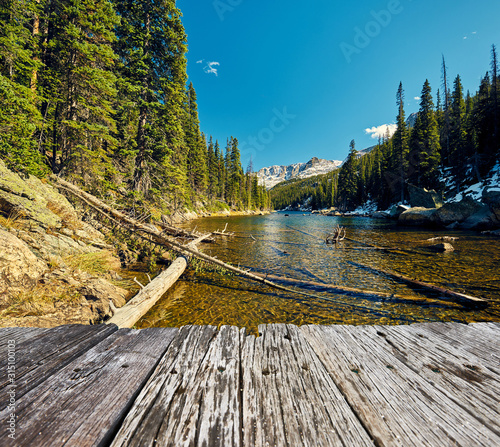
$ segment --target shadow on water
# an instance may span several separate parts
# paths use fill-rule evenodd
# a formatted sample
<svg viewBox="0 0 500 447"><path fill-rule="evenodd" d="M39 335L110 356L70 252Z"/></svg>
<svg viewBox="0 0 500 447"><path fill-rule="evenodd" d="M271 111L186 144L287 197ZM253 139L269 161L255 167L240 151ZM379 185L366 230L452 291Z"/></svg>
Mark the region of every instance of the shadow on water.
<svg viewBox="0 0 500 447"><path fill-rule="evenodd" d="M415 322L438 321L475 322L500 320L500 241L471 232L451 231L444 233L432 230L398 227L389 221L364 218L342 218L292 213L286 218L281 212L266 216L202 219L188 223L187 227L207 232L223 228L228 221L228 231L254 236L255 240L223 238L216 244L209 244L199 247L206 253L236 265L245 266L255 271L298 279L398 295L398 298L385 298L333 293L320 287L310 290L316 297L306 297L276 290L230 275L221 275L207 271L195 274L187 273L136 326L143 328L153 326L179 326L191 324L232 325L248 328L256 334L258 324L281 323L304 324L406 324ZM459 292L487 299L491 303L485 308L467 307L377 273L353 266L351 262L391 271ZM337 224L346 227L348 238L379 247L395 248L399 251L374 250L354 242L344 241L341 248L332 248L323 242L326 236ZM455 251L450 253L429 253L423 247L427 239L443 235L458 237L453 243Z"/></svg>

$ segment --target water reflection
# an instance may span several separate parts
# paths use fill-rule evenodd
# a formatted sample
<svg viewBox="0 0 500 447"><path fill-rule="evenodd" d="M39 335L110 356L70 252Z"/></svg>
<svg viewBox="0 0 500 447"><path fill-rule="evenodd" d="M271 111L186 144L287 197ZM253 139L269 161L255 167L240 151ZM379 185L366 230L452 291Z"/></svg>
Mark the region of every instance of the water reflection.
<svg viewBox="0 0 500 447"><path fill-rule="evenodd" d="M399 295L404 298L395 299L335 294L325 291L314 291L315 298L278 291L236 277L207 272L185 275L139 323L137 327L166 326L180 326L190 324L235 325L249 328L255 332L258 324L270 323L315 324L399 324L428 321L449 321L468 322L500 320L500 277L497 267L500 263L499 241L470 232L445 232L450 236L459 237L454 243L455 252L434 254L423 249L425 239L445 234L430 230L401 228L388 221L359 218L339 218L291 213L288 218L279 212L268 216L202 219L189 223L187 227L209 232L223 228L228 221L228 230L239 235L252 235L256 241L249 238L223 238L216 244L206 244L201 247L204 252L237 265L261 272L290 277L306 281L320 282ZM392 271L460 292L492 300L491 306L484 309L467 308L436 295L430 295L393 279L353 265L352 262ZM337 224L346 227L348 237L360 242L344 241L339 249L324 244L325 237ZM393 247L399 250L391 252L372 249L362 243L383 247Z"/></svg>

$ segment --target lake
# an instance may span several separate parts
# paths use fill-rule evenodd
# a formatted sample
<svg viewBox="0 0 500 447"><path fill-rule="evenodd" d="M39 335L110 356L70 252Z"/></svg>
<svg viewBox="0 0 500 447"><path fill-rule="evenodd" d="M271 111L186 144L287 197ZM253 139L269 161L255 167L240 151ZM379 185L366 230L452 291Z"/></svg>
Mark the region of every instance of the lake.
<svg viewBox="0 0 500 447"><path fill-rule="evenodd" d="M357 217L347 218L295 213L274 213L266 216L255 216L208 218L191 221L184 227L202 232L221 230L228 224L227 231L246 238L217 238L217 243L199 245L202 251L223 261L258 272L290 277L306 281L322 282L354 288L396 294L397 298L363 297L313 290L307 290L316 297L309 297L277 290L226 273L222 274L197 264L195 269L190 269L140 321L136 327L176 327L186 325L233 325L248 328L255 333L259 324L277 323L304 324L408 324L416 322L441 321L467 322L500 321L500 240L465 231L442 231L401 227L391 221ZM391 271L466 294L491 300L491 304L483 309L467 307L436 294L431 294L359 266L359 264ZM349 238L376 246L398 248L395 252L373 250L360 243L344 241L339 248L325 244L325 238L337 225L345 227ZM427 239L444 235L460 238L452 243L456 251L446 253L433 253L423 248Z"/></svg>

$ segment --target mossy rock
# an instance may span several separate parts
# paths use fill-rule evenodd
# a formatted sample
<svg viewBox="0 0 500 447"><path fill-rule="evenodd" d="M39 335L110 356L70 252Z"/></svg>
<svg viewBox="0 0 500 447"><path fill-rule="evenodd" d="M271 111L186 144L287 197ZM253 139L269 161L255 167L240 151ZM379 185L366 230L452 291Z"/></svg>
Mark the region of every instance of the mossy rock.
<svg viewBox="0 0 500 447"><path fill-rule="evenodd" d="M57 192L54 188L35 177L31 176L27 178L23 178L17 174L7 169L4 163L0 159L0 210L4 215L28 219L35 221L41 226L45 228L61 228L63 224L68 225L79 220L73 208L66 198Z"/></svg>

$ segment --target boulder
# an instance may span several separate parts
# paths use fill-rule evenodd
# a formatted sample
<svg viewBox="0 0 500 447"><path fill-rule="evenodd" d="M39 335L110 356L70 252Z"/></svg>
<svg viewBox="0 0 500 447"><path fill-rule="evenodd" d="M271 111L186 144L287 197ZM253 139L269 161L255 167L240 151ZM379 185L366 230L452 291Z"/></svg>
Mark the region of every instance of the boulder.
<svg viewBox="0 0 500 447"><path fill-rule="evenodd" d="M430 226L434 225L434 217L437 210L435 207L430 209L422 207L414 207L416 208L411 208L405 211L399 216L398 223L405 225L419 226L423 225Z"/></svg>
<svg viewBox="0 0 500 447"><path fill-rule="evenodd" d="M434 190L428 190L424 188L420 188L413 185L409 184L408 189L410 199L410 203L411 207L436 208L440 208L443 204L443 196Z"/></svg>
<svg viewBox="0 0 500 447"><path fill-rule="evenodd" d="M462 201L454 203L447 203L437 210L435 214L435 220L438 225L447 226L455 222L462 223L470 217L485 210L486 206L476 201L469 197L465 197Z"/></svg>
<svg viewBox="0 0 500 447"><path fill-rule="evenodd" d="M488 188L484 188L482 195L482 201L490 207L496 218L496 220L500 222L500 192L498 189L491 191L488 190Z"/></svg>
<svg viewBox="0 0 500 447"><path fill-rule="evenodd" d="M32 287L48 268L47 264L35 256L29 248L27 244L19 239L14 235L6 231L0 229L0 247L2 247L0 254L0 295L7 292L11 292L15 289L24 289Z"/></svg>
<svg viewBox="0 0 500 447"><path fill-rule="evenodd" d="M423 247L424 248L431 251L438 252L449 252L454 251L454 247L449 243L443 242L444 243L440 243Z"/></svg>
<svg viewBox="0 0 500 447"><path fill-rule="evenodd" d="M374 213L373 213L371 217L373 218L380 219L386 219L390 217L390 214L386 211L378 211Z"/></svg>
<svg viewBox="0 0 500 447"><path fill-rule="evenodd" d="M83 296L89 304L95 320L102 320L113 315L113 306L117 308L122 307L126 301L125 299L128 293L127 291L111 284L105 280L100 278L91 278L84 283L81 287L77 289L79 294Z"/></svg>
<svg viewBox="0 0 500 447"><path fill-rule="evenodd" d="M478 231L493 229L500 227L500 222L494 212L486 205L481 211L470 216L463 222L460 225L461 228L471 230L480 230Z"/></svg>
<svg viewBox="0 0 500 447"><path fill-rule="evenodd" d="M390 214L390 218L393 219L397 220L401 214L409 209L411 207L404 205L394 205L391 209L389 213Z"/></svg>

